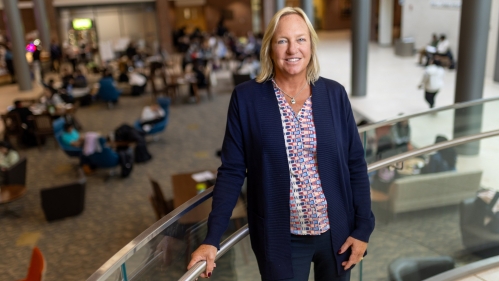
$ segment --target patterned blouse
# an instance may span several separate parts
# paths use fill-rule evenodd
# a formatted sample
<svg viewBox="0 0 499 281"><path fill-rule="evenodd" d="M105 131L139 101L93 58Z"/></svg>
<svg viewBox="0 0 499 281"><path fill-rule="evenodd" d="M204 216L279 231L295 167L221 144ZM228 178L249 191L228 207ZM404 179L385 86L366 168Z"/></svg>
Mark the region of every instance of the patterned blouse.
<svg viewBox="0 0 499 281"><path fill-rule="evenodd" d="M299 235L319 235L330 229L327 211L327 202L323 192L317 168L316 155L317 146L314 121L312 111L312 102L310 96L306 101L297 116L274 81L274 89L280 110L290 173L290 230L292 234Z"/></svg>

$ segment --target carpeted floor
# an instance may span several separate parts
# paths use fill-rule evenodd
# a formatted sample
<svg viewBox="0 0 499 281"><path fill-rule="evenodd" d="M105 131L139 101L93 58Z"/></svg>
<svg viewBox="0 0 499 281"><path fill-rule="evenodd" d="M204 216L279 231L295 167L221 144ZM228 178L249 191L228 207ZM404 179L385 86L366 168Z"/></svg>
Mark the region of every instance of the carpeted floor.
<svg viewBox="0 0 499 281"><path fill-rule="evenodd" d="M225 124L225 117L231 92L219 87L214 89L215 94L212 100L205 99L199 104L184 104L180 102L171 106L170 119L167 129L161 136L160 141L148 143L148 148L153 157L150 162L135 165L131 176L125 179L115 178L104 182L105 170L87 178L85 211L79 216L50 223L46 222L41 207L39 191L43 188L74 181L78 176L73 168L78 161L68 158L50 138L41 150L35 148L19 151L28 159L27 194L23 199L10 203L8 207L18 213L22 218L0 217L0 280L17 280L25 277L28 267L32 246L36 244L42 251L47 261L46 280L85 280L110 257L154 222L155 218L153 210L148 199L151 191L148 175L156 179L161 185L166 196L171 196L171 175L179 173L205 169L215 170L221 161L214 154L221 146ZM139 97L122 97L118 105L110 111L104 104L98 103L78 109L77 118L83 126L84 131L96 131L105 135L123 123L133 124L140 114L142 107L152 100L150 95ZM0 206L1 211L6 206Z"/></svg>

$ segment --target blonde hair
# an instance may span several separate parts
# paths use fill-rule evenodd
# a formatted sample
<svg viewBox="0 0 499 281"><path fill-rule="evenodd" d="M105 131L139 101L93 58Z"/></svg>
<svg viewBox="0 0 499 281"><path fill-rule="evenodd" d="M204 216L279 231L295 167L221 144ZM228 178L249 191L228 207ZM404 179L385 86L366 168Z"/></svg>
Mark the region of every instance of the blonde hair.
<svg viewBox="0 0 499 281"><path fill-rule="evenodd" d="M287 15L294 14L298 15L303 18L309 30L311 41L311 58L309 63L307 66L306 77L308 84L313 83L318 80L320 69L319 62L317 56L317 51L318 37L311 23L303 10L297 7L285 7L277 12L273 17L266 29L262 42L261 50L260 54L261 70L256 79L257 83L262 83L270 79L274 76L274 66L271 57L271 45L274 34L278 24L281 18Z"/></svg>

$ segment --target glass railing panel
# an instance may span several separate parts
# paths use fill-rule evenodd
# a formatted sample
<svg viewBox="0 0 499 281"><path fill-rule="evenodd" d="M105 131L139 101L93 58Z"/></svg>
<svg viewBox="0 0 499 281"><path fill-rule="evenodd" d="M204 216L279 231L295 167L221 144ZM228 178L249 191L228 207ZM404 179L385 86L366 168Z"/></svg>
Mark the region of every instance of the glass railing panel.
<svg viewBox="0 0 499 281"><path fill-rule="evenodd" d="M122 276L123 276L121 272L121 269L115 269L117 270L113 270L115 271L109 275L110 276L103 281L114 281L123 280Z"/></svg>
<svg viewBox="0 0 499 281"><path fill-rule="evenodd" d="M128 280L177 280L184 274L192 252L199 246L206 236L208 215L211 210L211 198L206 201L181 217L178 221L163 231L131 256L125 263ZM224 235L224 238L231 234L241 227L246 224L246 209L244 201L240 198L233 213L228 229Z"/></svg>
<svg viewBox="0 0 499 281"><path fill-rule="evenodd" d="M450 140L458 137L467 136L483 132L499 129L499 100L491 100L482 104L474 105L459 109L449 109L429 112L422 115L418 115L405 120L377 126L364 132L362 129L360 135L366 151L366 159L369 164L399 154L408 150L420 148L432 145L437 141L437 136L441 136L440 140Z"/></svg>
<svg viewBox="0 0 499 281"><path fill-rule="evenodd" d="M499 213L485 215L486 202L476 197L479 190L486 188L492 190L488 194L488 201L499 188L499 136L444 149L404 161L402 169L383 168L371 174L372 207L376 217L376 227L369 244L368 254L364 260L364 280L390 280L390 276L401 272L402 267L410 270L414 276L420 276L421 280L428 278L428 272L438 273L427 268L430 266L443 271L483 259L492 255L499 255ZM489 224L497 218L497 227ZM429 269L423 271L421 267Z"/></svg>
<svg viewBox="0 0 499 281"><path fill-rule="evenodd" d="M248 281L261 280L261 279L256 258L252 250L249 235L245 238L235 245L224 255L216 261L216 268L213 272L212 276L209 280L215 280L223 281L227 280L236 281ZM352 269L351 276L351 280L355 281L359 280L360 271L358 265ZM314 281L314 275L313 264L312 264L309 277L310 281Z"/></svg>

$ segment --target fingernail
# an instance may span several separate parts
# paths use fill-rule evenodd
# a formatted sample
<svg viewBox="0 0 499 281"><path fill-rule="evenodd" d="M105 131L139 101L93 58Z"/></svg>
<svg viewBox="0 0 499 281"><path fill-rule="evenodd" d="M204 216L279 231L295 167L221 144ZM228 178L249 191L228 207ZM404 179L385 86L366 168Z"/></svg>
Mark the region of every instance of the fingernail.
<svg viewBox="0 0 499 281"><path fill-rule="evenodd" d="M208 278L210 278L212 274L210 271L208 274Z"/></svg>

